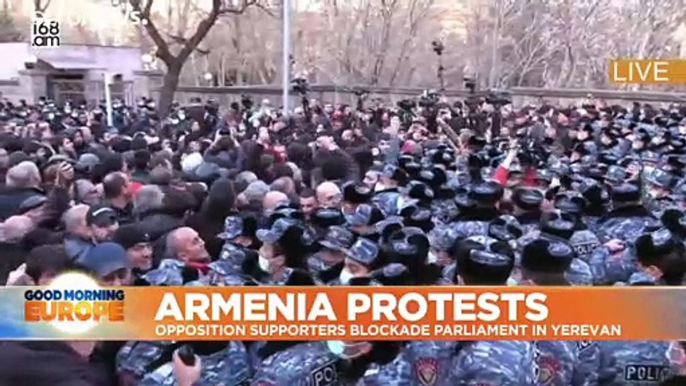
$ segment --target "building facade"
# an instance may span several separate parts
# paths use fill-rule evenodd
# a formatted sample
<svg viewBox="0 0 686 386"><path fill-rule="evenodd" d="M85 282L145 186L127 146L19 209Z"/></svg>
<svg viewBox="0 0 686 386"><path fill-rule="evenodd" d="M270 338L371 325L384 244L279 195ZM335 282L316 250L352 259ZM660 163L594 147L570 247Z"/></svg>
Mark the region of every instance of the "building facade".
<svg viewBox="0 0 686 386"><path fill-rule="evenodd" d="M40 97L45 96L59 103L70 100L76 103L83 101L90 105L98 104L105 96L104 80L107 73L114 75L115 81L111 89L114 98L119 98L131 104L137 96L148 95L150 75L145 69L140 48L84 45L62 45L58 47L34 49L27 43L2 43L0 47L0 54L3 59L0 63L0 95L11 100L23 99L30 103L35 103Z"/></svg>

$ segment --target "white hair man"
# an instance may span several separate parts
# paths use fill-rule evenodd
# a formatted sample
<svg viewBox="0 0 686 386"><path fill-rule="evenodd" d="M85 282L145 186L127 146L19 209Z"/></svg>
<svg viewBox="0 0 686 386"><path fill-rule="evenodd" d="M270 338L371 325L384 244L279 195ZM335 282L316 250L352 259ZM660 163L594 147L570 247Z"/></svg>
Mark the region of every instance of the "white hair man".
<svg viewBox="0 0 686 386"><path fill-rule="evenodd" d="M19 212L21 204L28 198L38 195L44 196L44 192L40 189L41 183L41 179L40 172L36 164L30 161L23 161L12 167L8 171L5 178L6 185L8 189L0 195L0 221L3 221Z"/></svg>

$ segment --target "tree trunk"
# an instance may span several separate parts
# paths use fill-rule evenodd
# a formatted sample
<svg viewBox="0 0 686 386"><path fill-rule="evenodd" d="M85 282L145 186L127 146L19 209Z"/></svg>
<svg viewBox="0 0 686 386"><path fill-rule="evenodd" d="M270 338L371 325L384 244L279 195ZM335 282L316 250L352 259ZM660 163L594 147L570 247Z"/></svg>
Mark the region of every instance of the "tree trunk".
<svg viewBox="0 0 686 386"><path fill-rule="evenodd" d="M167 66L167 71L163 79L163 84L160 90L159 103L159 112L161 116L166 116L170 111L172 103L174 99L175 92L178 86L182 67L181 65L173 64Z"/></svg>

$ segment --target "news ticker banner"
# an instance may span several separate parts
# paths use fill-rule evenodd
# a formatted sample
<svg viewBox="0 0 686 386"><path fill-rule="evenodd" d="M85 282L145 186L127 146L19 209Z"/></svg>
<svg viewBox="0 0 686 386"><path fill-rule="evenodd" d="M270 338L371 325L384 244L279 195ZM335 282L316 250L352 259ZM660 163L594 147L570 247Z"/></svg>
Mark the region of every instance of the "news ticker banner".
<svg viewBox="0 0 686 386"><path fill-rule="evenodd" d="M627 84L679 84L686 83L686 60L674 59L665 60L657 59L638 60L630 59L611 60L608 67L609 78L612 83Z"/></svg>
<svg viewBox="0 0 686 386"><path fill-rule="evenodd" d="M178 287L102 288L88 278L74 279L72 273L70 280L62 280L63 286L37 287L6 287L0 290L0 340L217 340L483 340L686 340L686 289L638 287L442 287Z"/></svg>

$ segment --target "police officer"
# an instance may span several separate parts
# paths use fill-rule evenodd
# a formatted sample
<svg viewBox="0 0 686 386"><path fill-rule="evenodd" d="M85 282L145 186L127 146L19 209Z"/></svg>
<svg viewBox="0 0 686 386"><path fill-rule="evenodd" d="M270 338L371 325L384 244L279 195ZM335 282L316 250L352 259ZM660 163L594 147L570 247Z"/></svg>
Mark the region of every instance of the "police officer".
<svg viewBox="0 0 686 386"><path fill-rule="evenodd" d="M625 183L611 190L611 196L613 209L598 221L600 225L598 231L601 241L606 242L612 239L618 239L622 241L628 241L635 240L638 236L644 232L645 227L657 220L653 214L641 204L641 196L640 189L636 184L630 183Z"/></svg>
<svg viewBox="0 0 686 386"><path fill-rule="evenodd" d="M538 366L537 385L579 385L592 384L599 365L598 349L594 342L539 341L535 343L535 355ZM574 258L574 252L568 244L560 241L540 238L532 241L523 246L522 257L522 279L534 285L570 285L564 275L569 269Z"/></svg>
<svg viewBox="0 0 686 386"><path fill-rule="evenodd" d="M481 235L486 235L488 231L488 224L499 216L499 212L494 205L503 197L503 189L497 182L481 182L472 186L468 194L469 203L461 211L456 220L450 225L459 233L467 237Z"/></svg>
<svg viewBox="0 0 686 386"><path fill-rule="evenodd" d="M328 348L327 342L317 341L301 343L293 342L274 342L268 342L259 349L258 353L260 362L256 367L255 373L251 381L250 386L290 386L304 384L309 384L325 386L337 386L342 385L339 379L337 366L340 358Z"/></svg>
<svg viewBox="0 0 686 386"><path fill-rule="evenodd" d="M457 267L457 265L452 253L453 246L458 238L458 234L451 228L447 226L440 226L433 229L428 235L431 248L426 262L438 265L442 270L441 278L438 284L447 285L452 285Z"/></svg>
<svg viewBox="0 0 686 386"><path fill-rule="evenodd" d="M217 236L225 241L219 257L219 261L211 264L211 268L219 269L219 265L222 265L222 274L226 275L231 274L242 273L243 268L243 264L246 259L246 255L253 255L255 250L259 249L260 244L255 235L257 230L257 219L253 216L249 214L242 215L230 216L225 219L224 226L224 231ZM250 256L247 258L254 258L254 256Z"/></svg>
<svg viewBox="0 0 686 386"><path fill-rule="evenodd" d="M659 385L672 375L670 360L665 354L669 352L670 342L647 341L629 342L617 342L601 342L600 346L602 361L599 373L599 385L603 386L624 385ZM642 269L632 275L628 282L629 285L681 285L684 275L684 245L680 242L665 228L652 233L640 236L636 241L636 255Z"/></svg>
<svg viewBox="0 0 686 386"><path fill-rule="evenodd" d="M576 253L576 257L586 262L590 259L591 253L600 246L600 242L598 238L593 232L589 230L587 226L583 221L582 216L586 202L580 194L572 192L568 192L557 195L554 200L554 207L559 210L573 217L575 223L574 232L568 241Z"/></svg>
<svg viewBox="0 0 686 386"><path fill-rule="evenodd" d="M449 382L440 384L455 385L496 385L513 386L534 384L536 367L533 346L529 341L478 341L476 342L458 342L452 364ZM511 274L514 266L514 252L507 243L484 236L475 236L457 242L457 263L460 268L456 278L456 283L467 285L504 285Z"/></svg>
<svg viewBox="0 0 686 386"><path fill-rule="evenodd" d="M353 234L343 227L337 226L333 226L328 229L326 234L323 239L318 242L320 248L318 252L308 258L308 267L310 272L313 273L322 284L326 284L338 278L343 267L345 258L343 251L351 246L354 240Z"/></svg>
<svg viewBox="0 0 686 386"><path fill-rule="evenodd" d="M424 232L420 229L415 227L405 227L397 231L390 237L386 250L390 262L399 263L407 267L411 276L411 283L415 285L426 285L437 284L442 274L442 268L433 262L429 263L428 259L430 252L430 243L428 238Z"/></svg>
<svg viewBox="0 0 686 386"><path fill-rule="evenodd" d="M538 228L541 216L541 204L543 203L544 197L540 190L533 188L519 187L513 191L511 199L514 209L513 214L522 228L524 235Z"/></svg>
<svg viewBox="0 0 686 386"><path fill-rule="evenodd" d="M366 185L352 181L343 185L342 192L343 197L342 204L342 209L344 214L353 214L359 205L368 203L372 200L373 193L372 189Z"/></svg>
<svg viewBox="0 0 686 386"><path fill-rule="evenodd" d="M673 204L670 194L672 189L676 183L676 178L668 172L659 168L655 168L646 178L648 185L646 191L648 202L649 203L648 208L654 213L662 213L665 209Z"/></svg>
<svg viewBox="0 0 686 386"><path fill-rule="evenodd" d="M399 190L399 186L404 185L407 181L408 177L406 172L397 166L390 164L384 165L384 167L377 185L372 202L381 209L385 216L397 215L399 206L398 202L401 195Z"/></svg>
<svg viewBox="0 0 686 386"><path fill-rule="evenodd" d="M586 201L582 217L584 224L586 224L590 231L597 235L600 227L599 221L606 213L605 199L608 195L596 181L588 179L583 181L578 187L578 190Z"/></svg>
<svg viewBox="0 0 686 386"><path fill-rule="evenodd" d="M280 218L273 223L270 228L257 230L256 236L263 244L259 251L258 264L259 272L256 273L263 284L270 285L295 285L294 281L305 281L307 285L314 282L307 278L306 263L307 251L303 237L304 231L301 225L291 218Z"/></svg>
<svg viewBox="0 0 686 386"><path fill-rule="evenodd" d="M533 232L521 238L517 244L523 247L531 241L540 238L570 245L570 241L575 232L576 224L574 217L559 210L554 210L543 213L541 220L541 228L539 232ZM592 270L589 264L578 258L574 257L565 275L567 280L574 285L592 285L593 281L593 275Z"/></svg>
<svg viewBox="0 0 686 386"><path fill-rule="evenodd" d="M200 357L202 365L200 379L193 385L204 386L212 386L220 384L235 386L242 386L248 384L253 371L246 349L242 342L230 341L221 341L217 342L194 342L188 343L196 354ZM166 347L160 358L148 367L154 367L163 359L171 360L146 373L139 385L144 386L171 386L177 384L172 369L171 358L167 358L168 354L178 347L179 342Z"/></svg>
<svg viewBox="0 0 686 386"><path fill-rule="evenodd" d="M373 271L386 265L386 259L383 255L378 244L370 239L359 237L350 248L343 250L345 255L344 266L337 281L332 282L332 284L346 285L350 285L354 279L361 279L370 277Z"/></svg>

